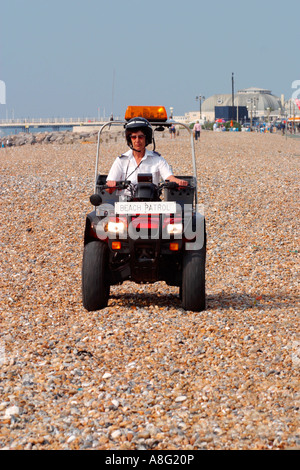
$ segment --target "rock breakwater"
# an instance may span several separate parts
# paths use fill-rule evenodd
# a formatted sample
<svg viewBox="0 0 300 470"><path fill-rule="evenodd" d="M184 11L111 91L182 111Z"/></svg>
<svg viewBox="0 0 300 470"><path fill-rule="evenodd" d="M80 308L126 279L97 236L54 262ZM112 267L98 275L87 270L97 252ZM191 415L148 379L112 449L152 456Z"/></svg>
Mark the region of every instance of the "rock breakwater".
<svg viewBox="0 0 300 470"><path fill-rule="evenodd" d="M0 138L0 148L7 147L18 147L26 145L45 144L49 144L53 143L58 144L91 143L96 143L98 136L98 131L77 132L65 131L55 131L51 132L42 132L33 134L31 133L20 133L15 135L11 135ZM119 135L123 135L121 131L115 132L108 136L104 139L112 140L116 140Z"/></svg>

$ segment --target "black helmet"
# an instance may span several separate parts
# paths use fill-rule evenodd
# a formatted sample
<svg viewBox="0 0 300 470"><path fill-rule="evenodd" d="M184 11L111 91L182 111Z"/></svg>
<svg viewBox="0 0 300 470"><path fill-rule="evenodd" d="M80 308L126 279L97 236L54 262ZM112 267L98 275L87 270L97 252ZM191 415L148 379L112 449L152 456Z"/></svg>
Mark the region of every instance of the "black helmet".
<svg viewBox="0 0 300 470"><path fill-rule="evenodd" d="M145 134L146 138L146 146L152 143L153 137L153 132L152 128L150 124L145 118L140 117L136 117L131 119L124 125L127 144L131 147L132 143L131 144L130 134L139 130L143 132Z"/></svg>

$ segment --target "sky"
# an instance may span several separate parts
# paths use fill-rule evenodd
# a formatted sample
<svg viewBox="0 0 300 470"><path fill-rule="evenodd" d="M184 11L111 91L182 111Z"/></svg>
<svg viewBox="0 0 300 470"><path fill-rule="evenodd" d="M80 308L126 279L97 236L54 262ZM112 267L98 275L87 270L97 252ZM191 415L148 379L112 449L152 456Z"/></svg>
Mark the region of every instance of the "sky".
<svg viewBox="0 0 300 470"><path fill-rule="evenodd" d="M234 73L234 91L254 86L269 89L274 95L288 99L296 92L291 86L300 79L299 56L300 22L300 0L284 2L253 0L249 2L239 1L163 0L0 0L0 85L5 84L5 104L0 104L0 118L80 117L117 116L124 117L127 105L164 105L168 111L173 106L175 116L200 108L195 96L209 97L214 94L231 93L232 73Z"/></svg>

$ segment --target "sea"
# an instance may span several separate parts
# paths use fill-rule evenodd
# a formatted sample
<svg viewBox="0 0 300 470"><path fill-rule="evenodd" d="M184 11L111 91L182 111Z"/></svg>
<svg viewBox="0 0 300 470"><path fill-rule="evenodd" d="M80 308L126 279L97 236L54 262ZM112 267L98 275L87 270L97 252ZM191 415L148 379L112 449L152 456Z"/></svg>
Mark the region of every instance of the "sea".
<svg viewBox="0 0 300 470"><path fill-rule="evenodd" d="M2 128L0 128L0 138L11 135L16 135L20 133L34 133L49 132L68 131L72 131L73 129L73 125L57 126L42 127L36 126L30 126L30 128L29 129L24 126L13 126L13 125L8 127Z"/></svg>

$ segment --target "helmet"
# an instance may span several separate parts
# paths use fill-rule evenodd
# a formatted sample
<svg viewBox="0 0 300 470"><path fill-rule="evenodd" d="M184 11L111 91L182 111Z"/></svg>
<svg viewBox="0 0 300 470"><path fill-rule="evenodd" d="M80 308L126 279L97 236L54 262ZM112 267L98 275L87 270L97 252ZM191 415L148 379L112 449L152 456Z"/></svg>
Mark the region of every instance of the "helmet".
<svg viewBox="0 0 300 470"><path fill-rule="evenodd" d="M146 146L152 143L153 137L153 132L152 128L150 124L145 118L140 117L136 117L131 119L124 125L127 144L130 146L132 145L131 141L130 134L139 130L143 132L145 134L146 138Z"/></svg>

